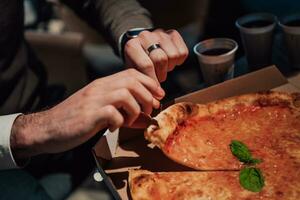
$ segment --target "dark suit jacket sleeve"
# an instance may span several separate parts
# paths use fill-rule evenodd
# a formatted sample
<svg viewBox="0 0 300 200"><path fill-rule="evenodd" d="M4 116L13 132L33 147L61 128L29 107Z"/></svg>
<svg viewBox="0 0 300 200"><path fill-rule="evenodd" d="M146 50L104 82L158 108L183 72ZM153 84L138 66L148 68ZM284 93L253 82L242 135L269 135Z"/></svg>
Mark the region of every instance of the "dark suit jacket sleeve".
<svg viewBox="0 0 300 200"><path fill-rule="evenodd" d="M150 13L144 8L135 0L60 0L74 10L80 17L86 21L93 27L103 33L105 37L114 49L116 54L118 54L118 46L119 38L123 33L129 29L134 28L147 28L152 27L152 23L150 19Z"/></svg>

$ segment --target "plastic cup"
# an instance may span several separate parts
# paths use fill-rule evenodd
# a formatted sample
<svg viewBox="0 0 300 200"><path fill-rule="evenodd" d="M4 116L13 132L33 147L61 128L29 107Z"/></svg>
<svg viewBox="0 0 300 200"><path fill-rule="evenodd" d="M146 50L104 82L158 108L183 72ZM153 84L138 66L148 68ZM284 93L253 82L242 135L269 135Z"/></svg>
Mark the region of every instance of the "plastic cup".
<svg viewBox="0 0 300 200"><path fill-rule="evenodd" d="M277 23L277 17L271 14L265 13L253 13L255 14L246 15L236 20L236 25L238 29L239 29L248 64L250 71L256 70L262 68L271 64L272 53L273 33Z"/></svg>
<svg viewBox="0 0 300 200"><path fill-rule="evenodd" d="M194 52L197 56L203 76L205 84L209 86L234 78L234 63L235 53L238 48L238 44L234 40L226 38L214 38L203 41L199 43L194 46Z"/></svg>

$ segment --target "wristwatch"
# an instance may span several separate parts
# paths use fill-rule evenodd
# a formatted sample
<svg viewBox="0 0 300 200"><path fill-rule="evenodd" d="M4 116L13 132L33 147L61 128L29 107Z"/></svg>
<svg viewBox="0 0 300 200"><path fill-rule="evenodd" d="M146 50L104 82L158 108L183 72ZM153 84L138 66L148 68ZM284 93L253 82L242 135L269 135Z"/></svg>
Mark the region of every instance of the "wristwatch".
<svg viewBox="0 0 300 200"><path fill-rule="evenodd" d="M121 40L120 45L121 43L120 54L121 58L122 56L123 62L124 60L124 48L126 43L131 39L138 37L139 33L141 33L143 31L149 31L151 32L155 29L153 28L132 28L134 29L130 29L123 34Z"/></svg>

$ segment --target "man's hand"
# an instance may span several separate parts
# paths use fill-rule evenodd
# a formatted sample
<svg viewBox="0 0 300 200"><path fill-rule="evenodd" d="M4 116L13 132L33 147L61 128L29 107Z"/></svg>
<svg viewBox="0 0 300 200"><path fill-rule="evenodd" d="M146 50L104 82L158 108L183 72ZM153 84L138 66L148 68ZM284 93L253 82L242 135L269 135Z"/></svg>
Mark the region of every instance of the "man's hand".
<svg viewBox="0 0 300 200"><path fill-rule="evenodd" d="M159 100L164 96L164 91L160 88L159 84L149 77L133 69L129 70L96 80L77 92L66 100L54 107L46 111L27 115L22 115L17 118L13 126L11 138L11 147L16 158L20 159L44 153L55 153L65 151L81 144L88 140L100 130L107 127L112 131L122 126L132 126L142 111L147 114L151 113L152 109L160 106Z"/></svg>
<svg viewBox="0 0 300 200"><path fill-rule="evenodd" d="M128 67L135 67L136 69L152 78L158 82L162 82L166 80L167 74L168 72L173 70L176 65L180 65L184 62L188 55L188 49L186 46L184 41L180 35L176 30L171 30L166 32L162 30L158 29L152 32L146 31L141 32L137 37L130 40L125 44L124 51L125 62ZM147 49L154 44L158 44L162 47L152 51L148 54Z"/></svg>

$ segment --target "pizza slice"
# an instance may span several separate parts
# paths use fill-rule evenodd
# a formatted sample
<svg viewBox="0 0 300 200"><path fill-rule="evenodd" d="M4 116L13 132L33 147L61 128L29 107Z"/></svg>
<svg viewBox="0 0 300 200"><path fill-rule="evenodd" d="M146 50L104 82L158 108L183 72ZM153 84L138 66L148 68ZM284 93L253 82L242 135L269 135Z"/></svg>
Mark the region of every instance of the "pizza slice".
<svg viewBox="0 0 300 200"><path fill-rule="evenodd" d="M210 200L214 199L219 200L230 200L245 199L249 200L253 199L276 200L286 199L291 200L296 200L300 198L300 190L299 183L295 185L291 184L285 184L284 179L280 178L278 179L266 177L267 182L266 185L261 192L256 193L243 189L239 183L239 171L227 171L205 172L196 171L184 172L157 172L155 173L144 170L131 170L129 173L129 185L132 199L135 200L196 200Z"/></svg>
<svg viewBox="0 0 300 200"><path fill-rule="evenodd" d="M179 103L169 107L165 110L155 117L159 125L150 125L145 132L145 138L161 149L166 156L179 163L192 168L200 170L234 170L241 169L243 166L241 162L232 155L229 145L232 140L237 140L242 142L248 146L253 156L263 160L259 167L270 168L274 166L286 168L288 172L294 170L299 174L300 152L300 93L294 93L292 94L279 92L264 92L244 95L221 100L206 104Z"/></svg>
<svg viewBox="0 0 300 200"><path fill-rule="evenodd" d="M131 195L133 200L164 200L203 199L214 199L223 200L228 199L233 196L232 192L235 191L249 193L242 190L237 182L238 178L238 172L213 172L209 173L203 172L165 172L155 173L144 170L131 170L129 173L129 184Z"/></svg>

